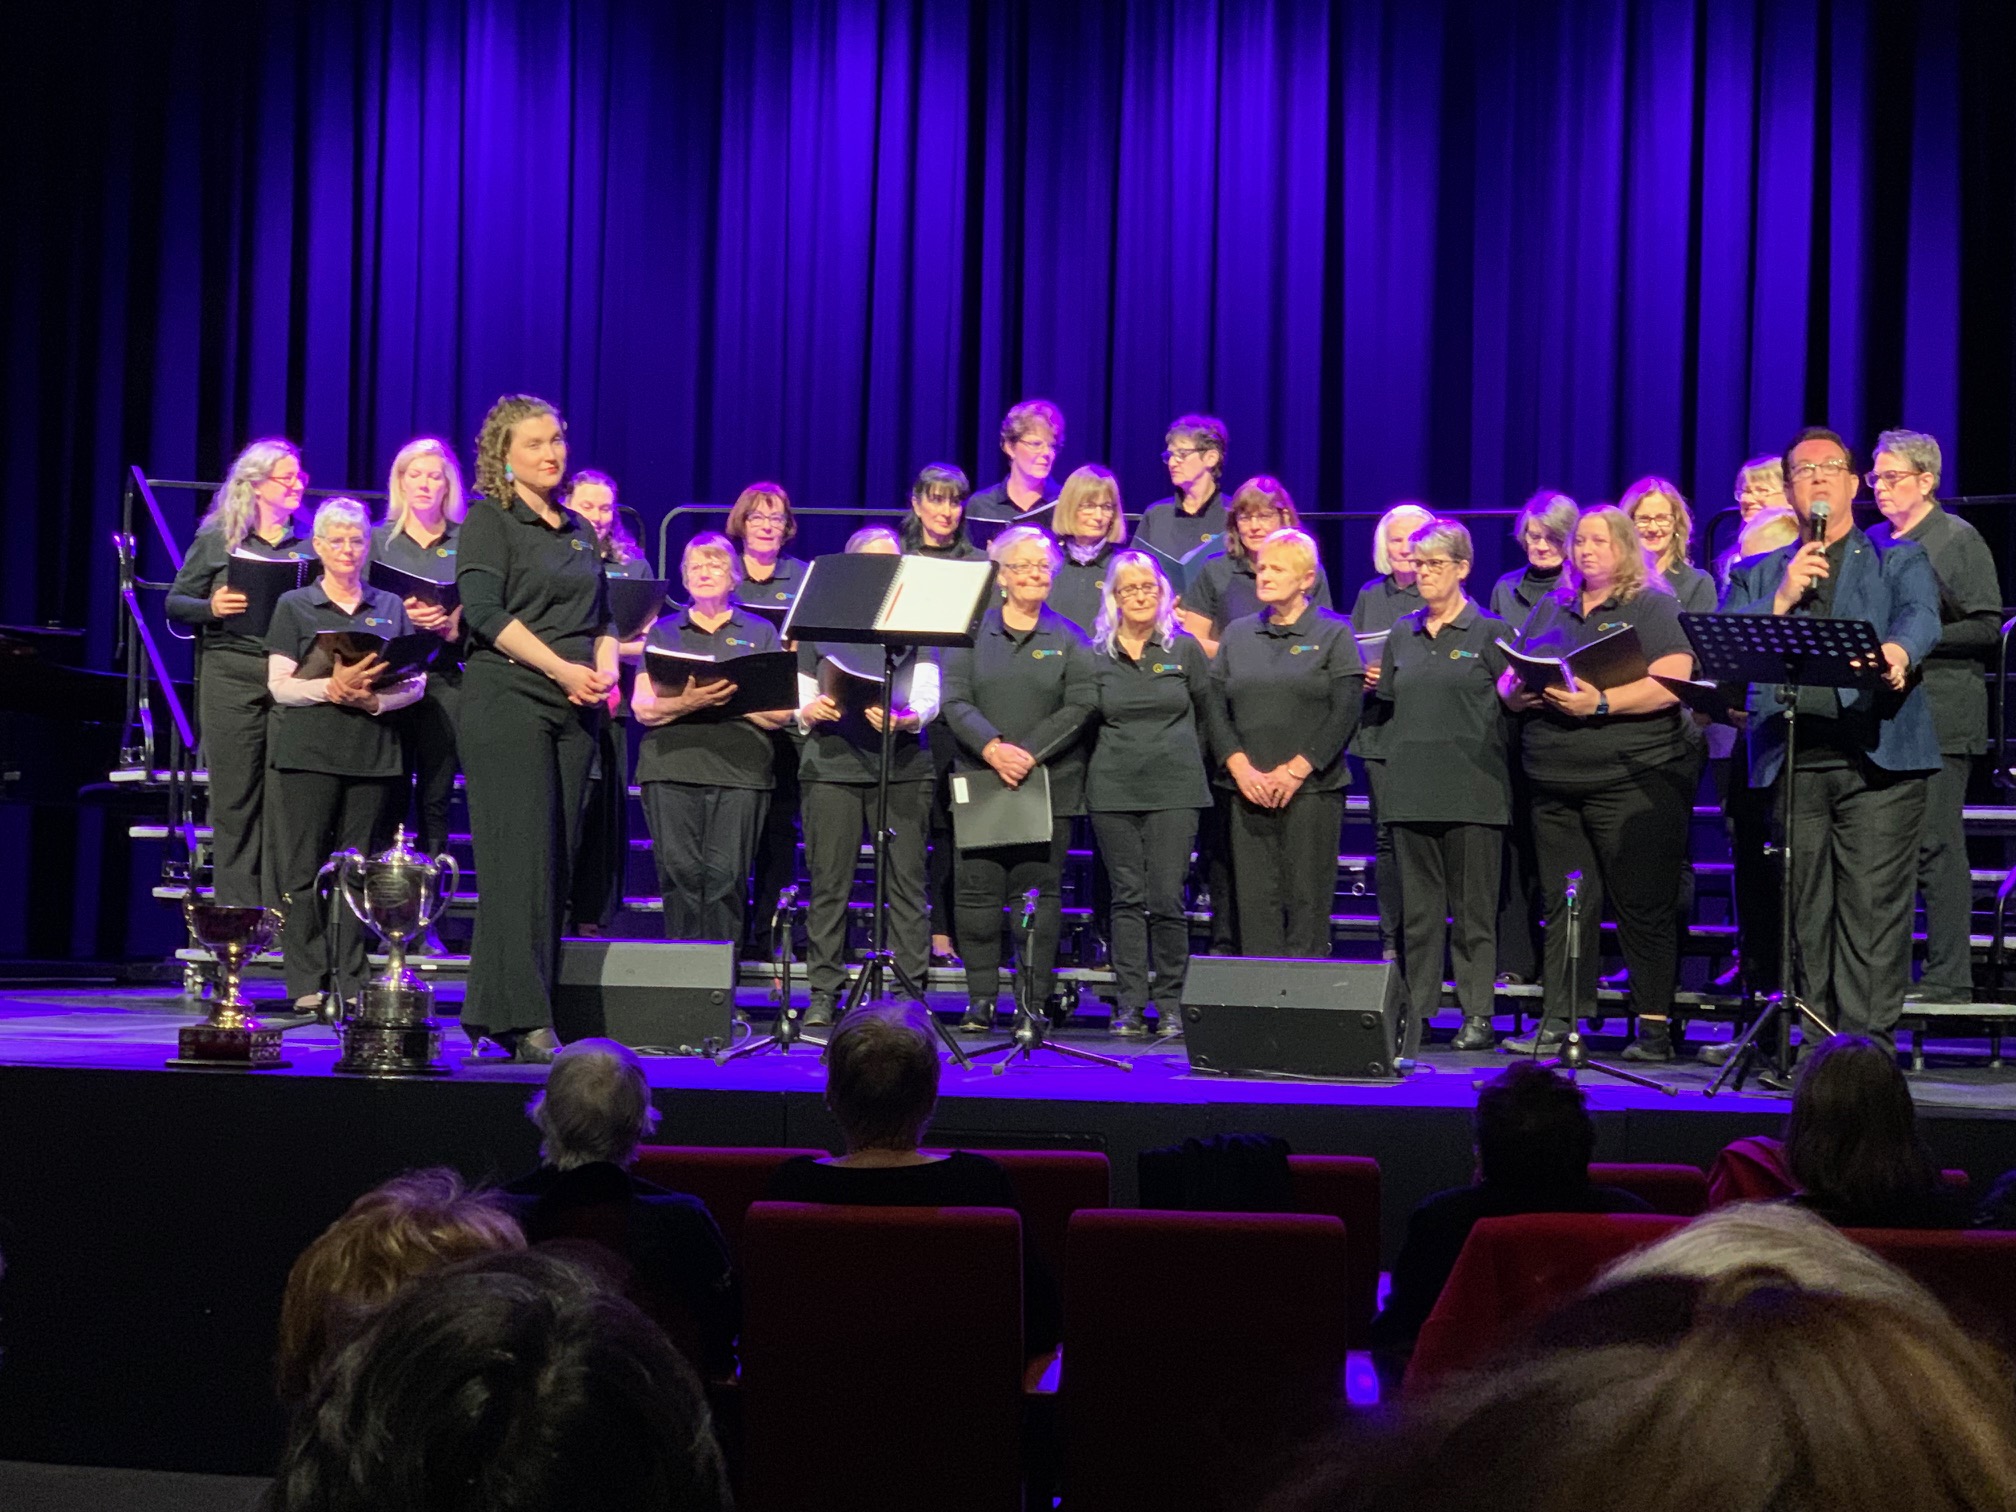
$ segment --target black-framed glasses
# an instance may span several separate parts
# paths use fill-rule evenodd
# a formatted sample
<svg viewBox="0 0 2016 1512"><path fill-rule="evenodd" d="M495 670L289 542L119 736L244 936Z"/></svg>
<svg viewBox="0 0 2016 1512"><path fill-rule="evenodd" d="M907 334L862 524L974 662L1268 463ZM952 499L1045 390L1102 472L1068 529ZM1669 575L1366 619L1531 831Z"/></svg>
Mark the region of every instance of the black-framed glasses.
<svg viewBox="0 0 2016 1512"><path fill-rule="evenodd" d="M1824 477L1831 478L1851 471L1847 460L1836 458L1818 462L1810 461L1794 464L1789 470L1789 477L1797 482Z"/></svg>
<svg viewBox="0 0 2016 1512"><path fill-rule="evenodd" d="M1186 459L1202 455L1212 448L1186 447L1169 447L1162 452L1162 460L1167 463L1180 459Z"/></svg>
<svg viewBox="0 0 2016 1512"><path fill-rule="evenodd" d="M1417 573L1428 571L1440 571L1452 568L1457 565L1456 560L1451 557L1415 557L1412 564Z"/></svg>
<svg viewBox="0 0 2016 1512"><path fill-rule="evenodd" d="M1137 584L1116 588L1114 592L1115 599L1158 598L1161 591L1158 585L1151 583Z"/></svg>

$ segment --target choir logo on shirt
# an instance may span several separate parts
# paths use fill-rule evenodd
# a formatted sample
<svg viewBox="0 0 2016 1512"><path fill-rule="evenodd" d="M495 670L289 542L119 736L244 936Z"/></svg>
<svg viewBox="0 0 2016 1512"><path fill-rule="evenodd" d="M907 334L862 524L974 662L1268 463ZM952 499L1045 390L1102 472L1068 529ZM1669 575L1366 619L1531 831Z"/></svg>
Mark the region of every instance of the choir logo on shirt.
<svg viewBox="0 0 2016 1512"><path fill-rule="evenodd" d="M586 550L586 548L582 540L577 537L570 542L572 549L578 552Z"/></svg>
<svg viewBox="0 0 2016 1512"><path fill-rule="evenodd" d="M754 642L748 639L730 635L724 638L724 643L730 647L753 647Z"/></svg>
<svg viewBox="0 0 2016 1512"><path fill-rule="evenodd" d="M1296 644L1289 647L1289 654L1294 655L1319 652L1322 648L1316 644Z"/></svg>
<svg viewBox="0 0 2016 1512"><path fill-rule="evenodd" d="M1032 651L1032 658L1039 661L1050 657L1060 657L1065 653L1059 648L1037 648Z"/></svg>
<svg viewBox="0 0 2016 1512"><path fill-rule="evenodd" d="M1606 621L1600 623L1595 627L1598 633L1610 632L1624 628L1629 628L1631 622L1625 621Z"/></svg>
<svg viewBox="0 0 2016 1512"><path fill-rule="evenodd" d="M434 550L434 554L439 558L447 558L456 554L455 549L445 546L439 546Z"/></svg>
<svg viewBox="0 0 2016 1512"><path fill-rule="evenodd" d="M362 621L365 626L373 626L385 624L389 624L391 622L384 617L371 615L366 615Z"/></svg>
<svg viewBox="0 0 2016 1512"><path fill-rule="evenodd" d="M1156 662L1151 665L1152 673L1159 674L1180 673L1182 668L1180 663L1172 663Z"/></svg>
<svg viewBox="0 0 2016 1512"><path fill-rule="evenodd" d="M1450 650L1449 657L1452 661L1464 659L1476 659L1479 653L1459 648Z"/></svg>

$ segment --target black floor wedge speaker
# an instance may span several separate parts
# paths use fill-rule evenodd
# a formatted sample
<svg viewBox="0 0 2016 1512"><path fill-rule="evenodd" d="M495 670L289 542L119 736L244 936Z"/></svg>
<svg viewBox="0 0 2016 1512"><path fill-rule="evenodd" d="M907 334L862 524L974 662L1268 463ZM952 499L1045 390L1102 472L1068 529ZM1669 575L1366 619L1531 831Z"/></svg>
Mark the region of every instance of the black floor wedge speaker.
<svg viewBox="0 0 2016 1512"><path fill-rule="evenodd" d="M730 1045L737 964L735 947L731 944L580 939L563 941L558 983L554 994L555 1028L563 1042L596 1035L635 1047L685 1055L712 1055Z"/></svg>
<svg viewBox="0 0 2016 1512"><path fill-rule="evenodd" d="M1396 1039L1402 1011L1402 981L1394 963L1231 957L1192 957L1181 1001L1187 1053L1192 1070L1235 1076L1364 1081L1397 1079Z"/></svg>

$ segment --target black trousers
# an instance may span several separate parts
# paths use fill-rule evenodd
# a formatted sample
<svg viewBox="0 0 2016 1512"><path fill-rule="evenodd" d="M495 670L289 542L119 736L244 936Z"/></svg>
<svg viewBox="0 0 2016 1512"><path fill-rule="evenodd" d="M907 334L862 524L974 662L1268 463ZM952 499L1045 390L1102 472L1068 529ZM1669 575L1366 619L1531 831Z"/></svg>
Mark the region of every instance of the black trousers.
<svg viewBox="0 0 2016 1512"><path fill-rule="evenodd" d="M931 934L956 938L957 921L954 894L955 848L951 826L949 778L957 742L942 719L934 721L926 730L935 772L929 823L929 854L927 870L927 898Z"/></svg>
<svg viewBox="0 0 2016 1512"><path fill-rule="evenodd" d="M438 855L447 849L454 780L460 768L457 744L457 730L462 696L459 672L448 676L430 672L426 694L393 717L400 722L406 766L414 785L415 846L429 855Z"/></svg>
<svg viewBox="0 0 2016 1512"><path fill-rule="evenodd" d="M643 804L663 899L666 937L671 940L725 941L738 947L742 941L748 878L769 797L768 790L649 781L642 784Z"/></svg>
<svg viewBox="0 0 2016 1512"><path fill-rule="evenodd" d="M1801 987L1808 1004L1840 1033L1866 1034L1890 1042L1910 980L1913 887L1928 784L1924 773L1898 774L1861 764L1798 772L1794 788L1793 894Z"/></svg>
<svg viewBox="0 0 2016 1512"><path fill-rule="evenodd" d="M1679 875L1685 863L1694 763L1689 756L1650 768L1618 772L1574 782L1532 781L1532 814L1538 866L1547 919L1544 972L1546 1020L1555 1027L1595 1011L1600 953L1600 926L1606 900L1614 914L1637 1013L1669 1014L1679 965L1674 922ZM1564 877L1579 871L1580 960L1570 961Z"/></svg>
<svg viewBox="0 0 2016 1512"><path fill-rule="evenodd" d="M1395 823L1392 831L1404 902L1401 963L1408 993L1409 1015L1402 1053L1410 1057L1419 1049L1424 1028L1440 1006L1445 947L1452 960L1458 1000L1466 1017L1491 1017L1494 1004L1495 928L1503 847L1502 827L1476 824Z"/></svg>
<svg viewBox="0 0 2016 1512"><path fill-rule="evenodd" d="M1392 827L1381 818L1382 790L1385 784L1386 764L1382 758L1362 762L1367 778L1370 818L1374 836L1374 884L1382 955L1389 959L1397 958L1401 947L1404 915L1404 878L1396 857Z"/></svg>
<svg viewBox="0 0 2016 1512"><path fill-rule="evenodd" d="M274 706L267 688L265 655L208 649L201 658L198 700L202 752L208 772L208 812L213 833L211 854L215 901L222 905L250 907L279 902L280 884L263 863L269 843L278 848L278 786L268 795L268 732Z"/></svg>
<svg viewBox="0 0 2016 1512"><path fill-rule="evenodd" d="M1966 754L1947 754L1927 783L1917 862L1917 886L1924 899L1927 944L1920 982L1929 995L1971 1001L1973 976L1970 940L1973 894L1962 811L1973 759Z"/></svg>
<svg viewBox="0 0 2016 1512"><path fill-rule="evenodd" d="M580 831L587 776L606 711L572 705L538 672L481 655L465 669L462 754L477 876L478 903L463 1021L497 1033L549 1027L564 911Z"/></svg>
<svg viewBox="0 0 2016 1512"><path fill-rule="evenodd" d="M774 781L754 856L751 881L752 902L748 923L749 956L768 957L772 950L769 933L781 891L797 880L801 798L799 763L802 742L792 729L771 731Z"/></svg>
<svg viewBox="0 0 2016 1512"><path fill-rule="evenodd" d="M1050 843L958 853L954 881L959 948L963 957L969 1002L991 1004L999 1000L1004 907L1014 921L1019 969L1027 979L1026 1003L1039 1011L1055 991L1054 965L1061 928L1060 880L1068 849L1070 818L1057 816ZM1023 895L1031 888L1039 890L1033 929L1025 947L1022 925Z"/></svg>
<svg viewBox="0 0 2016 1512"><path fill-rule="evenodd" d="M1247 956L1325 958L1330 954L1330 915L1335 893L1344 799L1342 790L1312 792L1304 788L1283 809L1262 809L1235 792L1230 809L1230 843L1241 952Z"/></svg>
<svg viewBox="0 0 2016 1512"><path fill-rule="evenodd" d="M1183 893L1200 811L1183 808L1137 812L1098 812L1090 815L1096 841L1112 890L1110 933L1111 955L1122 1009L1142 1010L1151 1000L1150 968L1153 972L1153 1001L1164 1014L1178 1007L1188 966L1189 936Z"/></svg>
<svg viewBox="0 0 2016 1512"><path fill-rule="evenodd" d="M303 771L275 772L274 779L284 794L284 821L275 851L274 872L287 914L282 932L283 967L290 999L334 988L347 996L359 990L368 974L366 932L339 896L334 901L335 934L332 941L328 927L330 908L316 893L316 876L335 850L354 848L367 857L388 845L405 792L404 779L361 777Z"/></svg>
<svg viewBox="0 0 2016 1512"><path fill-rule="evenodd" d="M1195 870L1210 894L1209 951L1216 956L1240 954L1237 930L1237 906L1232 876L1230 830L1232 805L1237 796L1231 789L1213 787L1213 805L1200 811L1195 847Z"/></svg>
<svg viewBox="0 0 2016 1512"><path fill-rule="evenodd" d="M800 799L810 891L807 930L809 987L814 995L838 996L846 984L845 955L849 905L862 843L872 843L877 801L876 786L808 781L801 786ZM928 967L929 925L926 909L925 854L934 782L928 780L890 783L889 822L892 833L886 868L887 942L899 968L922 989Z"/></svg>
<svg viewBox="0 0 2016 1512"><path fill-rule="evenodd" d="M1732 856L1732 879L1737 919L1737 937L1745 984L1755 992L1775 991L1779 980L1781 907L1779 866L1768 850L1775 823L1777 788L1751 788L1746 750L1740 743L1728 761L1717 763Z"/></svg>
<svg viewBox="0 0 2016 1512"><path fill-rule="evenodd" d="M607 719L598 737L585 796L581 833L569 890L569 915L575 929L609 930L622 903L630 846L628 779L630 770L628 720Z"/></svg>
<svg viewBox="0 0 2016 1512"><path fill-rule="evenodd" d="M1530 786L1516 761L1511 772L1512 822L1502 830L1503 852L1497 931L1497 971L1517 976L1531 983L1541 977L1541 899L1532 831Z"/></svg>

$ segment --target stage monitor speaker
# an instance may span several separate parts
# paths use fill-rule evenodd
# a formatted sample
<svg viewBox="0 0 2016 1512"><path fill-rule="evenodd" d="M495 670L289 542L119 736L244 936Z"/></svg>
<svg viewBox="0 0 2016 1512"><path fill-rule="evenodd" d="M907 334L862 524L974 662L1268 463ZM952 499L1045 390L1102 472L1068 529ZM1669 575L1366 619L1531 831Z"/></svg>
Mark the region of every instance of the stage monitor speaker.
<svg viewBox="0 0 2016 1512"><path fill-rule="evenodd" d="M1396 1079L1396 1037L1402 1011L1402 980L1394 963L1202 956L1192 958L1181 1001L1187 1054L1193 1070L1224 1075L1358 1081Z"/></svg>
<svg viewBox="0 0 2016 1512"><path fill-rule="evenodd" d="M731 944L588 939L563 940L558 983L554 994L555 1028L563 1043L589 1036L605 1037L633 1047L686 1055L714 1055L731 1044L735 984L738 968L735 947Z"/></svg>

